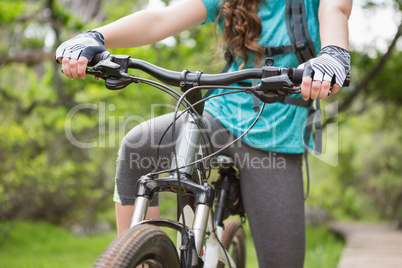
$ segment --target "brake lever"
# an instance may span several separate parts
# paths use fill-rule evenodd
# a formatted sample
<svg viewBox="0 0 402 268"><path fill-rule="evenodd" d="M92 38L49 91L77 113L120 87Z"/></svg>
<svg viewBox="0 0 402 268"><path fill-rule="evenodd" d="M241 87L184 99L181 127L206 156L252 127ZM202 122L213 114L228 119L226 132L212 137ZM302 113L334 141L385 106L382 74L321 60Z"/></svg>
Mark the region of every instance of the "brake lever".
<svg viewBox="0 0 402 268"><path fill-rule="evenodd" d="M93 69L87 68L86 72L89 74L94 75L101 78L105 80L105 85L107 89L116 90L121 89L135 81L127 74L122 71L121 65L108 60L102 60L93 67Z"/></svg>
<svg viewBox="0 0 402 268"><path fill-rule="evenodd" d="M99 77L104 79L109 77L118 78L125 78L125 77L123 73L119 64L112 62L108 60L103 60L99 62L92 68L94 69L87 68L86 72L89 74L93 74Z"/></svg>
<svg viewBox="0 0 402 268"><path fill-rule="evenodd" d="M258 86L257 90L263 91L264 93L271 92L282 94L284 90L295 88L293 83L289 78L287 74L283 74L281 75L263 78Z"/></svg>
<svg viewBox="0 0 402 268"><path fill-rule="evenodd" d="M288 94L297 94L301 93L301 86L295 86L291 88L284 88L287 90Z"/></svg>
<svg viewBox="0 0 402 268"><path fill-rule="evenodd" d="M88 74L104 79L106 79L106 76L102 71L93 69L91 68L87 68L86 70L86 74Z"/></svg>
<svg viewBox="0 0 402 268"><path fill-rule="evenodd" d="M287 74L285 74L268 77L262 79L260 83L256 86L254 91L252 92L255 96L261 100L266 103L272 103L277 101L282 97L286 95L295 94L301 93L301 86L295 86L293 82L289 78Z"/></svg>

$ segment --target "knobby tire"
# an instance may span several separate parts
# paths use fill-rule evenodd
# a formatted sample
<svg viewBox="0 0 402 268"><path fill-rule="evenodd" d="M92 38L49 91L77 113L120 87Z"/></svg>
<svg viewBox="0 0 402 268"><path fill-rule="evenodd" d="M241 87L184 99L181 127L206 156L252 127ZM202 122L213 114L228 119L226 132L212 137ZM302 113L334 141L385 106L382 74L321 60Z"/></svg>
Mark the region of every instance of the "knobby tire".
<svg viewBox="0 0 402 268"><path fill-rule="evenodd" d="M246 239L244 230L241 223L236 220L229 219L224 224L224 229L222 237L222 244L232 258L236 264L236 268L245 268L246 254ZM217 268L230 267L223 264L225 263L219 262Z"/></svg>
<svg viewBox="0 0 402 268"><path fill-rule="evenodd" d="M126 268L147 267L176 268L180 267L177 252L175 246L171 240L159 227L147 224L134 226L115 239L105 250L94 265L95 268Z"/></svg>

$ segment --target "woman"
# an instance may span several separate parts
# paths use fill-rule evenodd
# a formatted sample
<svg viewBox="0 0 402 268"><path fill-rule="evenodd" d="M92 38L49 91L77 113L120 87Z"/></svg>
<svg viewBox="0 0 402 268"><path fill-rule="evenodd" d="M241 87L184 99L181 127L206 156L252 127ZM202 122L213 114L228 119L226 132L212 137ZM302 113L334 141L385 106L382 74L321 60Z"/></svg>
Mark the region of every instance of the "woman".
<svg viewBox="0 0 402 268"><path fill-rule="evenodd" d="M251 229L260 267L303 267L305 243L303 189L302 180L301 156L305 149L303 139L304 129L303 125L307 117L307 109L283 103L275 103L266 106L262 117L254 128L241 142L230 147L224 153L233 157L239 170L243 200ZM96 54L110 48L134 47L153 43L201 24L216 21L223 33L222 44L236 58L228 71L260 65L265 55L261 45L272 46L282 46L290 43L285 17L285 1L261 0L220 1L216 0L183 0L159 10L146 10L137 12L93 31L87 31L62 44L56 52L56 57L63 65L64 74L71 78L86 78L85 70L88 62ZM331 82L334 78L337 83L332 86L331 93L338 92L350 67L350 57L348 51L348 19L351 14L352 0L304 0L308 27L315 51L320 51L319 55L305 63L305 76L302 83L302 96L304 100L328 97L331 86ZM126 135L119 152L116 176L116 189L115 193L117 225L119 234L128 228L133 206L133 188L137 179L153 169L136 164L135 160L155 156L155 149L148 145L157 143L161 135L171 120L172 115L164 115L134 128ZM204 122L207 126L207 130L213 137L213 145L217 150L249 127L256 115L253 106L252 95L243 96L232 94L214 99L206 103ZM275 56L275 67L297 67L299 63L294 53ZM156 202L152 202L148 216L151 218L160 215ZM161 156L167 155L168 147L161 150ZM145 137L148 141L144 146L140 141ZM271 161L269 165L263 161L265 158ZM221 91L216 89L215 95Z"/></svg>

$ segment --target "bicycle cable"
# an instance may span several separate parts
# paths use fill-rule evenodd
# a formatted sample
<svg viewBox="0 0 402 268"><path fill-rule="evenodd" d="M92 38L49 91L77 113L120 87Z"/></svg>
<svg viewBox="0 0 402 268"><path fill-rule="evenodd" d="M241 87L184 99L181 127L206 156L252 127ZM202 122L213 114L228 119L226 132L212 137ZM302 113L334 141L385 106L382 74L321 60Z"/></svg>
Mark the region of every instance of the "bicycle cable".
<svg viewBox="0 0 402 268"><path fill-rule="evenodd" d="M209 96L198 101L191 106L195 106L210 99L225 95L241 93L241 92L245 93L247 92L246 88L245 90L241 90L235 91L226 92L215 95ZM209 146L208 146L205 142L205 140L203 136L201 136L204 142L204 144L207 146L206 149L206 154L209 155L208 148L209 147L210 147L212 154L214 150L212 144L209 133L208 133L205 129L201 128L208 140ZM163 134L158 145L157 158L158 156L159 146L161 146L161 143L163 139L169 130L172 126L173 123L170 123L170 124L166 129ZM178 119L188 111L192 108L188 106L185 110L181 111L181 113L177 116L176 120ZM208 180L211 174L211 166L208 166L208 175L206 179ZM223 88L220 85L219 88Z"/></svg>
<svg viewBox="0 0 402 268"><path fill-rule="evenodd" d="M163 84L152 80L136 77L135 78L137 83L141 83L149 85L158 89L166 93L177 100L179 100L179 99L181 95L177 92L171 88ZM185 99L186 106L184 105L182 105L186 108L192 105L186 100ZM129 77L132 79L135 79L131 77Z"/></svg>
<svg viewBox="0 0 402 268"><path fill-rule="evenodd" d="M134 80L135 79L137 83L143 83L154 87L166 93L175 99L178 100L181 95L177 92L171 88L161 83L151 80L138 77L135 77L131 75L129 75L132 80ZM182 104L185 108L185 112L191 109L195 112L194 105L191 105L186 99L182 100L186 103L186 105ZM158 146L156 154L156 159L160 158L159 157L159 148L161 144L161 142L167 131L165 131L165 132L162 136L158 144ZM158 168L159 166L159 160L158 160L155 167L155 172ZM205 132L209 141L210 141L210 137L209 137L208 133ZM202 137L204 143L209 144L207 143L206 143L203 136ZM201 128L199 129L204 129L203 126L198 126ZM197 121L201 122L203 121L199 120ZM197 104L199 103L201 102L197 102ZM209 174L211 173L209 170ZM170 127L169 125L168 130Z"/></svg>
<svg viewBox="0 0 402 268"><path fill-rule="evenodd" d="M196 164L202 162L208 159L224 150L242 138L252 129L259 119L265 107L265 102L260 111L252 125L241 135L236 139L232 142L225 146L219 150L210 154L187 165L179 167L176 148L173 149L174 159L176 163L176 168L165 171L159 172L155 172L151 173L151 177L162 173L175 171L177 175L176 174L178 185L178 211L183 215L182 219L183 227L184 232L186 225L184 214L184 210L181 181L179 169ZM221 86L197 86L189 89L181 95L176 106L174 114L174 119L172 123L172 143L174 143L176 124L177 119L180 105L182 105L186 108L194 110L194 113L197 118L197 123L202 124L200 129L204 129L200 116L194 108L195 104L187 104L190 106L186 107L183 102L187 103L185 99L184 99L186 95L195 90L208 89L212 88L215 89L219 88L236 90L238 92L232 92L234 93L243 92L250 93L254 88L225 87ZM152 81L144 79L139 79L144 83L155 87L165 92L169 92L169 94L176 99L178 93L165 85ZM212 96L214 97L218 97L226 94L223 93ZM208 133L204 132L208 138ZM199 100L202 101L207 101L205 100Z"/></svg>
<svg viewBox="0 0 402 268"><path fill-rule="evenodd" d="M178 183L178 194L179 210L183 214L182 194L181 181L179 174L179 169L185 167L197 164L206 160L219 153L237 142L247 134L254 126L260 118L265 107L265 103L263 103L261 109L256 118L250 127L241 135L233 141L217 151L205 157L195 161L187 165L178 168L177 153L175 149L173 150L174 154L174 158L176 162L176 169L165 170L160 172L153 172L148 175L153 176L158 175L163 173L176 171ZM213 87L205 87L198 86L200 87L195 87L190 89L183 94L180 98L176 107L175 113L174 117L177 117L178 107L180 107L180 103L184 98L187 92L194 90L203 88L204 89ZM232 89L245 92L254 88L243 89L239 89L238 87L221 87L223 86L218 87L214 86L213 88ZM175 119L172 123L172 139L174 139L175 121ZM182 217L183 221L183 230L186 226L185 221L185 217ZM213 96L216 97L220 96L221 94L226 95L225 93L221 93ZM233 93L238 93L237 91Z"/></svg>
<svg viewBox="0 0 402 268"><path fill-rule="evenodd" d="M223 251L225 255L225 257L229 266L229 268L231 268L230 262L229 258L228 253L224 246L220 240L220 239L215 239L219 242L218 243ZM216 226L214 223L214 229L213 227L212 231L214 234L216 238L218 237L217 233L216 232ZM213 207L211 210L211 214L210 214L212 218L212 221L215 221L214 216Z"/></svg>
<svg viewBox="0 0 402 268"><path fill-rule="evenodd" d="M184 168L199 163L208 159L209 158L218 154L229 147L237 142L245 136L254 126L257 122L261 116L266 104L264 102L260 110L260 111L256 117L256 118L248 129L244 131L242 135L241 135L230 143L210 155L207 156L192 162L186 165L180 167L180 168ZM167 170L161 171L150 173L149 172L149 176L153 176L168 172L172 172L176 170L177 169L171 169ZM230 89L235 89L236 91L236 87L224 87L220 86L217 88ZM205 86L199 86L191 89L189 90L203 88L208 88ZM237 90L239 90L239 87L237 87ZM218 94L214 96L219 96L219 94ZM254 88L249 88L252 89ZM184 93L182 96L183 97Z"/></svg>
<svg viewBox="0 0 402 268"><path fill-rule="evenodd" d="M178 165L176 148L173 149L174 154L174 158L176 162L176 169L165 170L161 172L154 172L150 175L157 175L162 173L176 171L178 183L178 193L179 211L184 215L182 199L182 192L181 181L179 173L179 169L205 161L216 155L237 142L246 135L255 125L261 116L266 104L264 102L256 118L249 128L241 135L233 141L217 151L213 152L212 142L209 135L203 126L202 120L200 120L200 115L195 110L194 106L213 98L216 98L224 95L240 93L240 92L247 93L251 93L254 89L253 87L245 88L234 87L214 86L200 86L191 88L181 95L169 87L167 86L151 80L141 79L141 82L152 86L161 90L176 99L178 102L175 109L173 122L168 127L163 134L158 145L158 152L159 150L159 146L163 138L171 126L172 130L172 142L174 142L176 120L191 109L197 117L197 125L203 132L206 136L208 140L207 144L211 147L212 154L207 154L207 156L197 160L187 165L180 167ZM215 89L219 88L237 90L230 92L226 92L207 97L198 101L191 105L184 97L191 91L200 89L207 89L209 88ZM229 267L231 267L228 255L223 245L218 239L219 246L223 249ZM186 108L178 115L180 105L182 105ZM182 219L183 223L183 230L186 226L185 219L183 215ZM211 168L209 165L209 172L208 179L211 173ZM202 134L201 136L205 145L205 141ZM212 230L216 237L216 230Z"/></svg>
<svg viewBox="0 0 402 268"><path fill-rule="evenodd" d="M213 153L207 158L205 157L201 158L201 161L197 160L190 164L183 166L179 167L176 148L174 146L173 151L173 156L174 154L173 160L175 163L176 168L172 169L172 172L175 171L177 175L176 174L178 185L178 206L179 206L178 210L182 213L183 217L182 216L183 224L183 232L186 225L185 223L184 210L182 199L182 190L180 174L179 170L182 168L194 165L194 164L203 162L205 160L216 154L217 153ZM197 86L192 88L191 88L184 92L180 97L176 106L174 114L174 118L177 118L177 114L178 114L181 103L188 94L196 90L215 88L213 89L220 88L216 86ZM175 140L176 124L176 120L173 120L172 129L172 144ZM264 105L261 110L257 119L247 131L240 138L246 135L248 132L255 124L261 115L261 111L264 109L265 105ZM221 88L237 90L245 90L238 87L220 87ZM199 118L199 114L195 110L195 115ZM217 151L219 152L222 151L223 149ZM222 148L226 149L228 146ZM237 142L238 138L234 141ZM202 122L199 119L198 122ZM249 89L252 90L253 88Z"/></svg>

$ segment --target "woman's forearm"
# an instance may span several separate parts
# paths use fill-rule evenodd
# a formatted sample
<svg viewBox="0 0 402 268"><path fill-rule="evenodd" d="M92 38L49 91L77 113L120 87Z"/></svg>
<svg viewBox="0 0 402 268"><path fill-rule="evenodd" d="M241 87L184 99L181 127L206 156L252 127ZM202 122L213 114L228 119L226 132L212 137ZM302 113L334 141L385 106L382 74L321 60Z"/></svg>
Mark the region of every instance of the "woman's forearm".
<svg viewBox="0 0 402 268"><path fill-rule="evenodd" d="M207 12L201 0L185 0L164 8L153 10L143 10L124 17L114 22L96 29L105 37L105 48L112 48L135 47L151 44L196 26L203 22L207 16Z"/></svg>
<svg viewBox="0 0 402 268"><path fill-rule="evenodd" d="M348 50L349 44L349 39L348 20L350 16L352 7L352 0L321 0L319 10L320 35L321 39L321 47L332 45L338 46Z"/></svg>

